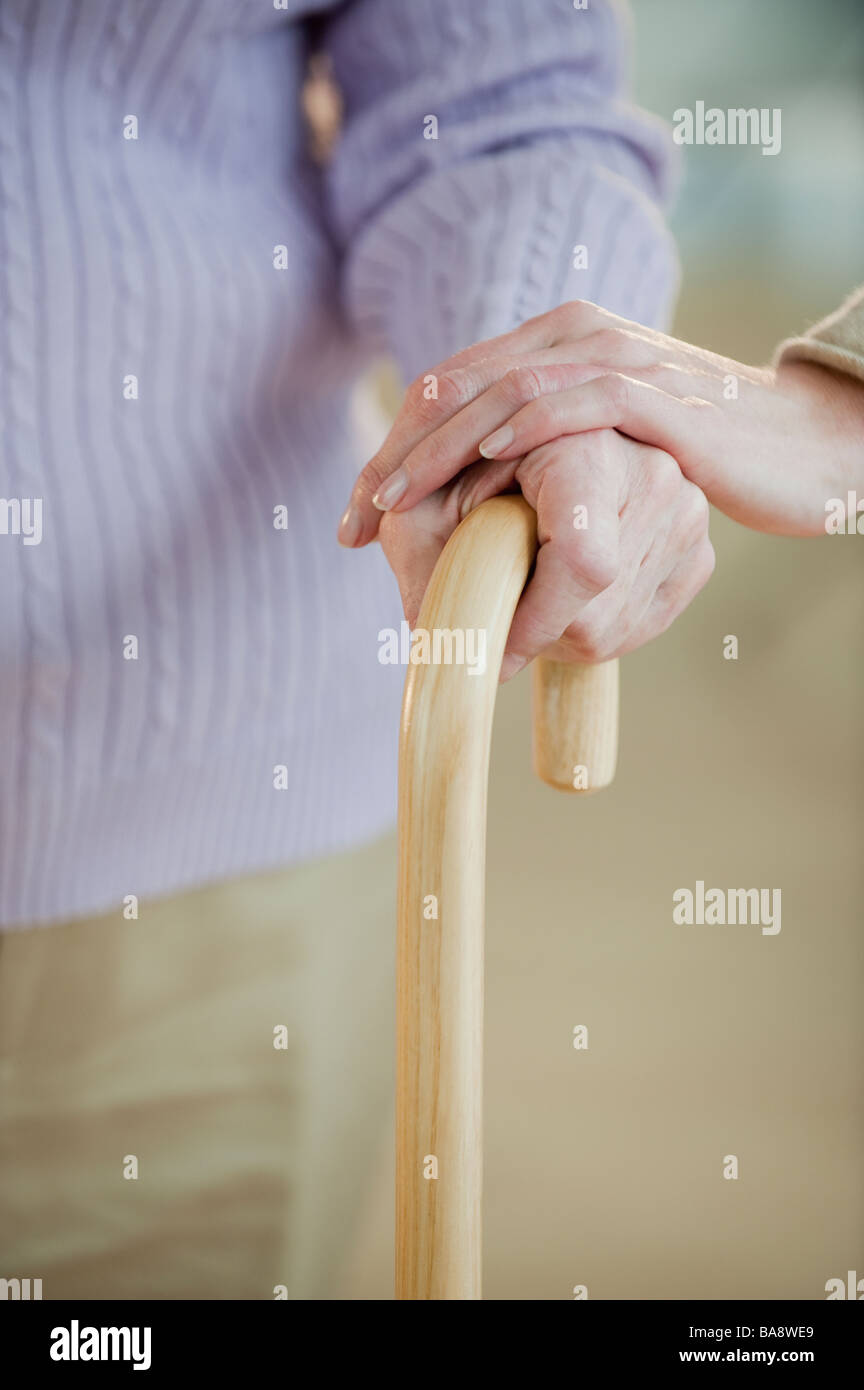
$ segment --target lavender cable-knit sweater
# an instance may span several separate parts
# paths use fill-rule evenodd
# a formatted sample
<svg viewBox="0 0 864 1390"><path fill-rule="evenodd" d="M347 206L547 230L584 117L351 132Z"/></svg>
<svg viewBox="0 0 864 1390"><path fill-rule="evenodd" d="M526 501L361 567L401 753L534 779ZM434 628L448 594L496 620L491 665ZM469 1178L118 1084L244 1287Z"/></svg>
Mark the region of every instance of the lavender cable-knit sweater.
<svg viewBox="0 0 864 1390"><path fill-rule="evenodd" d="M670 152L664 128L627 105L620 12L596 0L419 0L2 0L0 10L0 922L18 926L122 907L126 895L155 895L356 845L393 819L400 669L379 665L377 631L401 618L395 585L377 546L359 554L340 551L334 533L362 455L351 420L350 393L373 353L390 352L408 377L567 298L589 298L641 322L663 322L676 280L674 253L655 205L664 198ZM309 161L298 96L311 38L329 51L344 101L344 131L325 171ZM41 540L23 534L41 498ZM587 247L588 268L574 268L573 246Z"/></svg>

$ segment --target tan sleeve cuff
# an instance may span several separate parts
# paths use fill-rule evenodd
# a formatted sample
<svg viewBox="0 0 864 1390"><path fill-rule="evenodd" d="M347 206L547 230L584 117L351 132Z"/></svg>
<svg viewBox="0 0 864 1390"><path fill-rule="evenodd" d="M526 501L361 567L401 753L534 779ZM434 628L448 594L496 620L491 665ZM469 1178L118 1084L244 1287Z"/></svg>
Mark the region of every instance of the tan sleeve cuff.
<svg viewBox="0 0 864 1390"><path fill-rule="evenodd" d="M816 325L804 336L785 340L777 347L773 360L774 366L796 360L812 361L832 369L853 375L864 381L864 285L858 289L834 312Z"/></svg>

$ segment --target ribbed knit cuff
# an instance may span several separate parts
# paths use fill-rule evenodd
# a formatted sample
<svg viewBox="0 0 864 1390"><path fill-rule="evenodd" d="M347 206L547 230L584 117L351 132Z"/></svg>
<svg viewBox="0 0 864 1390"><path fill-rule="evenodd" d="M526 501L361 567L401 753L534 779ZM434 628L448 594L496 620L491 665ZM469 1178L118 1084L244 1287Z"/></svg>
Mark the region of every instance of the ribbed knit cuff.
<svg viewBox="0 0 864 1390"><path fill-rule="evenodd" d="M654 202L633 182L593 158L586 138L545 149L532 146L428 177L422 187L394 201L353 250L345 290L351 311L363 335L396 357L408 380L470 344L503 333L529 318L572 299L588 299L620 315L656 327L666 327L678 285L678 264L672 239Z"/></svg>
<svg viewBox="0 0 864 1390"><path fill-rule="evenodd" d="M864 286L854 292L837 310L816 325L803 336L787 339L778 346L773 361L774 367L794 361L809 361L864 380Z"/></svg>

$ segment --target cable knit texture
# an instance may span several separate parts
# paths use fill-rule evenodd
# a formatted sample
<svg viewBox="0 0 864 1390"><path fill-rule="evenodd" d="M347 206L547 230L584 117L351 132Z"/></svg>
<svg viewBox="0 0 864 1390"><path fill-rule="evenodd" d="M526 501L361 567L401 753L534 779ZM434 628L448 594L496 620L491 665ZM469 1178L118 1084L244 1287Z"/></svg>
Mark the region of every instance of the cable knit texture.
<svg viewBox="0 0 864 1390"><path fill-rule="evenodd" d="M568 298L590 298L626 316L663 326L676 283L676 259L658 209L669 190L671 148L665 128L627 103L626 20L603 0L577 11L569 0L284 0L4 0L0 8L0 485L8 534L0 533L0 923L13 927L117 909L128 895L146 897L331 852L376 836L394 817L396 737L403 671L378 664L378 630L401 619L396 587L376 546L358 555L337 548L334 531L363 454L350 406L354 387L376 353L393 354L406 377ZM342 135L325 171L309 161L299 94L311 45L327 49L345 103ZM42 499L42 542L28 545L13 526L15 499ZM286 788L274 786L274 768L285 765Z"/></svg>

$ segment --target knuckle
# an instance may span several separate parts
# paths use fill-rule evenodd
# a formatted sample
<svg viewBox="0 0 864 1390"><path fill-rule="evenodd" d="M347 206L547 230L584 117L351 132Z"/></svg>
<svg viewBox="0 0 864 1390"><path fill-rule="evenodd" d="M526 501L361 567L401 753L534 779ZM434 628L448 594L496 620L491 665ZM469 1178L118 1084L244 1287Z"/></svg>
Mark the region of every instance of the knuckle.
<svg viewBox="0 0 864 1390"><path fill-rule="evenodd" d="M416 379L406 393L402 413L411 421L422 426L432 426L438 422L440 416L443 412L440 400L440 378L431 372Z"/></svg>
<svg viewBox="0 0 864 1390"><path fill-rule="evenodd" d="M529 365L517 365L506 372L501 383L502 393L507 403L519 405L536 399L543 394L543 384L539 374L535 368Z"/></svg>
<svg viewBox="0 0 864 1390"><path fill-rule="evenodd" d="M456 368L446 372L437 378L437 400L429 403L437 407L438 413L449 415L461 409L475 398L476 392L471 374L463 369Z"/></svg>
<svg viewBox="0 0 864 1390"><path fill-rule="evenodd" d="M414 379L406 394L403 410L407 407L411 417L422 425L434 426L457 412L475 398L477 391L473 372L464 368L443 369L433 368Z"/></svg>
<svg viewBox="0 0 864 1390"><path fill-rule="evenodd" d="M666 492L677 491L682 480L682 476L676 460L669 454L661 450L652 450L646 457L643 465L653 490L657 492Z"/></svg>
<svg viewBox="0 0 864 1390"><path fill-rule="evenodd" d="M420 373L411 383L406 394L406 402L410 402L413 407L418 410L426 408L430 403L434 404L434 398L431 394L431 388L437 389L437 385L441 379L441 374L438 368L433 367Z"/></svg>
<svg viewBox="0 0 864 1390"><path fill-rule="evenodd" d="M558 456L555 460L561 462L564 467L572 468L575 460L581 465L589 464L595 468L601 467L609 473L617 466L622 439L614 428L602 427L589 430L577 435L566 435L553 442L558 446Z"/></svg>
<svg viewBox="0 0 864 1390"><path fill-rule="evenodd" d="M609 587L619 576L619 566L615 557L605 550L595 547L569 545L562 548L560 559L566 578L581 588L587 587L595 593L599 593Z"/></svg>
<svg viewBox="0 0 864 1390"><path fill-rule="evenodd" d="M430 378L437 379L437 369L431 368L427 371L423 371L412 380L406 392L406 398L415 403L422 403Z"/></svg>
<svg viewBox="0 0 864 1390"><path fill-rule="evenodd" d="M587 345L591 347L599 360L616 363L622 361L630 345L629 337L622 329L612 326L607 326L592 332L589 336Z"/></svg>
<svg viewBox="0 0 864 1390"><path fill-rule="evenodd" d="M355 491L358 495L370 497L375 494L388 475L387 470L377 457L369 461L363 468L357 478L355 485Z"/></svg>
<svg viewBox="0 0 864 1390"><path fill-rule="evenodd" d="M603 551L597 551L584 558L583 565L583 572L587 582L591 583L599 593L608 588L617 581L620 575L620 566L618 560L607 552Z"/></svg>
<svg viewBox="0 0 864 1390"><path fill-rule="evenodd" d="M619 373L611 373L600 378L600 387L605 401L617 414L624 411L629 403L630 397L630 383L628 379Z"/></svg>
<svg viewBox="0 0 864 1390"><path fill-rule="evenodd" d="M573 330L583 330L595 320L597 313L597 306L586 300L574 299L563 304L556 312L562 319L564 326Z"/></svg>
<svg viewBox="0 0 864 1390"><path fill-rule="evenodd" d="M548 438L559 433L560 427L556 397L552 395L536 399L525 409L525 413L520 419L521 433L523 437L530 432L533 437ZM550 441L553 447L543 456L542 467L547 468L565 464L566 454L560 442L556 439Z"/></svg>
<svg viewBox="0 0 864 1390"><path fill-rule="evenodd" d="M683 508L684 522L689 533L693 536L694 540L703 532L707 534L710 515L710 509L708 501L704 493L699 488L692 484L688 484Z"/></svg>
<svg viewBox="0 0 864 1390"><path fill-rule="evenodd" d="M601 662L609 656L613 648L608 631L594 618L584 611L568 628L565 635L574 645L582 660L589 662Z"/></svg>
<svg viewBox="0 0 864 1390"><path fill-rule="evenodd" d="M641 361L637 370L640 379L647 379L650 384L655 385L677 399L684 374L681 368L673 363L661 357Z"/></svg>

